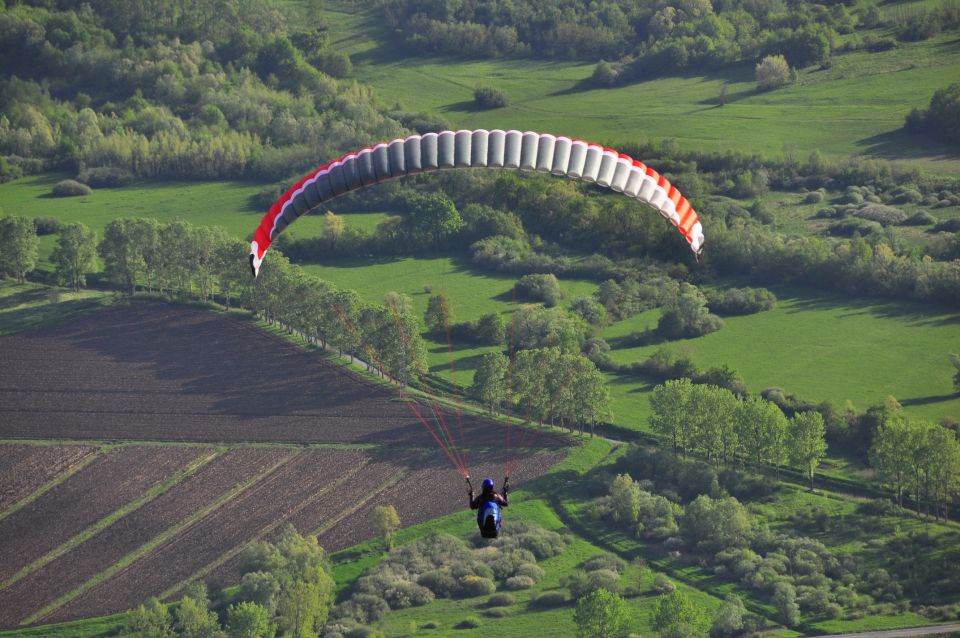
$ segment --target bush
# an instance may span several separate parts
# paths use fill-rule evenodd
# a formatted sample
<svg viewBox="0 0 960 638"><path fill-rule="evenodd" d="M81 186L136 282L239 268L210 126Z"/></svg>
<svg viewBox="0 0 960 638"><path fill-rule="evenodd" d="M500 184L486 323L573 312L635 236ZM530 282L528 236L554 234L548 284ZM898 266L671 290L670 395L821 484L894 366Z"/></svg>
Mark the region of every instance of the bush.
<svg viewBox="0 0 960 638"><path fill-rule="evenodd" d="M38 236L44 236L59 233L61 224L57 218L46 216L41 217L34 217L33 222Z"/></svg>
<svg viewBox="0 0 960 638"><path fill-rule="evenodd" d="M902 224L908 226L917 226L934 224L938 221L933 215L925 211L920 211L906 219Z"/></svg>
<svg viewBox="0 0 960 638"><path fill-rule="evenodd" d="M494 609L489 609L484 612L484 615L491 618L503 618L508 616L510 612L506 609L502 608L492 608Z"/></svg>
<svg viewBox="0 0 960 638"><path fill-rule="evenodd" d="M756 74L757 90L764 91L775 89L787 84L790 80L790 68L784 56L780 55L768 55L761 60L756 66L755 72Z"/></svg>
<svg viewBox="0 0 960 638"><path fill-rule="evenodd" d="M673 592L676 588L675 584L665 575L659 573L654 577L653 590L661 594L667 594Z"/></svg>
<svg viewBox="0 0 960 638"><path fill-rule="evenodd" d="M960 232L960 218L954 218L939 222L931 229L935 232L948 232L953 233Z"/></svg>
<svg viewBox="0 0 960 638"><path fill-rule="evenodd" d="M351 629L343 634L344 638L383 638L384 634L381 630L372 627L361 625Z"/></svg>
<svg viewBox="0 0 960 638"><path fill-rule="evenodd" d="M834 207L826 207L820 209L815 213L815 217L821 219L836 219L844 217L846 213L845 211Z"/></svg>
<svg viewBox="0 0 960 638"><path fill-rule="evenodd" d="M535 582L533 578L526 576L515 576L508 578L505 582L505 586L511 590L531 589L535 584Z"/></svg>
<svg viewBox="0 0 960 638"><path fill-rule="evenodd" d="M459 593L461 597L469 598L474 597L489 595L495 592L496 586L492 579L473 575L468 575L459 579Z"/></svg>
<svg viewBox="0 0 960 638"><path fill-rule="evenodd" d="M532 563L524 563L519 566L515 575L529 578L536 582L542 579L545 575L545 571L537 565Z"/></svg>
<svg viewBox="0 0 960 638"><path fill-rule="evenodd" d="M555 307L561 298L561 290L556 276L552 274L531 274L521 277L516 286L518 293L524 297L536 301L542 301L546 307Z"/></svg>
<svg viewBox="0 0 960 638"><path fill-rule="evenodd" d="M803 204L814 204L822 202L824 199L824 193L817 191L813 191L806 194L802 201Z"/></svg>
<svg viewBox="0 0 960 638"><path fill-rule="evenodd" d="M503 91L489 87L477 87L474 92L474 99L477 106L483 109L488 109L499 108L507 106L509 102L507 95Z"/></svg>
<svg viewBox="0 0 960 638"><path fill-rule="evenodd" d="M876 222L855 218L853 219L847 219L835 222L828 227L827 231L832 235L840 237L850 237L858 233L862 236L868 235L882 231L882 226Z"/></svg>
<svg viewBox="0 0 960 638"><path fill-rule="evenodd" d="M913 188L901 188L894 196L891 203L900 204L916 204L921 202L923 198L922 194L917 190Z"/></svg>
<svg viewBox="0 0 960 638"><path fill-rule="evenodd" d="M476 617L467 617L455 625L454 626L455 629L470 629L479 628L482 623L480 619Z"/></svg>
<svg viewBox="0 0 960 638"><path fill-rule="evenodd" d="M883 226L902 224L907 218L907 214L899 209L881 204L868 204L854 213L856 217L879 223Z"/></svg>
<svg viewBox="0 0 960 638"><path fill-rule="evenodd" d="M567 602L567 596L561 591L548 591L532 598L529 604L532 607L542 609L553 608L565 605Z"/></svg>
<svg viewBox="0 0 960 638"><path fill-rule="evenodd" d="M437 621L428 621L420 626L420 629L426 629L428 630L433 629L437 629L441 626Z"/></svg>
<svg viewBox="0 0 960 638"><path fill-rule="evenodd" d="M594 571L600 569L610 570L618 573L622 573L626 566L627 562L615 555L610 553L605 553L593 557L580 563L578 567L586 571Z"/></svg>
<svg viewBox="0 0 960 638"><path fill-rule="evenodd" d="M77 176L77 181L84 183L93 188L107 188L124 186L130 184L134 181L134 175L129 171L123 168L110 166L104 166L102 167L92 167L83 169Z"/></svg>
<svg viewBox="0 0 960 638"><path fill-rule="evenodd" d="M498 607L505 607L513 605L515 601L514 597L510 594L506 593L500 593L494 595L489 598L486 604L489 608Z"/></svg>
<svg viewBox="0 0 960 638"><path fill-rule="evenodd" d="M771 310L776 305L776 296L770 291L764 288L751 288L735 288L722 291L707 291L706 296L709 309L716 314L725 316L748 315L763 311Z"/></svg>
<svg viewBox="0 0 960 638"><path fill-rule="evenodd" d="M389 605L391 609L401 609L422 606L431 602L434 600L434 593L426 587L421 585L405 581L400 581L383 590L382 596Z"/></svg>
<svg viewBox="0 0 960 638"><path fill-rule="evenodd" d="M438 597L445 598L449 598L455 595L459 587L457 580L447 571L438 569L426 572L418 578L418 583L431 591Z"/></svg>
<svg viewBox="0 0 960 638"><path fill-rule="evenodd" d="M66 197L90 195L93 190L85 184L72 180L61 180L53 187L52 192L53 196L58 197Z"/></svg>

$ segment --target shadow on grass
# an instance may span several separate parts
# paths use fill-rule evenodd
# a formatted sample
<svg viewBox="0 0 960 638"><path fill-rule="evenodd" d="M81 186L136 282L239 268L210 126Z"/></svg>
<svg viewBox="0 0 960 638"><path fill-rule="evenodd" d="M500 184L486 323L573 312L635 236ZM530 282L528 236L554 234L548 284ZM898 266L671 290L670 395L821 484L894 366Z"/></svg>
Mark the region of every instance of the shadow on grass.
<svg viewBox="0 0 960 638"><path fill-rule="evenodd" d="M857 141L856 145L861 148L864 154L887 160L920 159L956 161L960 159L960 154L954 148L944 144L932 136L907 134L900 129L867 137Z"/></svg>
<svg viewBox="0 0 960 638"><path fill-rule="evenodd" d="M902 320L916 327L940 327L960 324L960 312L950 307L906 301L894 301L876 298L858 298L842 297L836 294L819 291L788 290L775 290L780 302L788 302L791 306L783 311L789 314L808 311L844 311L838 317L845 318L861 315L870 315L882 318Z"/></svg>

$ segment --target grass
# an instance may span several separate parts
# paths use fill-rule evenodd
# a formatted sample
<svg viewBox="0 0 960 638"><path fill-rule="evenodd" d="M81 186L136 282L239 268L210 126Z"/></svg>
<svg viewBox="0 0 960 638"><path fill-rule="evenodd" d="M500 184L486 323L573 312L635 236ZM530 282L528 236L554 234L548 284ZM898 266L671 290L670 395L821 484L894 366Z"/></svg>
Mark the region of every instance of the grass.
<svg viewBox="0 0 960 638"><path fill-rule="evenodd" d="M689 354L700 370L725 364L740 372L753 393L774 385L811 401L830 400L842 408L848 400L859 410L881 402L889 395L896 397L910 417L935 420L960 413L960 397L951 384L954 371L948 353L960 339L960 314L921 304L860 299L793 289L776 289L779 300L775 309L749 316L726 318L723 329L703 337L655 345L631 347L629 335L656 325L657 311L645 313L607 328L602 335L615 347L611 354L617 362L626 363L643 358L662 346ZM617 424L643 429L650 407L642 405L650 383L618 376L611 387Z"/></svg>
<svg viewBox="0 0 960 638"><path fill-rule="evenodd" d="M947 34L880 53L857 52L835 55L830 69L804 68L795 84L772 92L756 93L752 62L715 72L651 80L608 89L588 88L584 82L593 72L594 63L524 59L482 60L452 57L397 56L394 38L384 26L376 8L356 9L353 3L329 2L323 15L336 29L334 45L352 54L355 77L375 88L386 104L400 103L406 109L441 114L457 127L512 128L560 133L601 142L641 138L676 138L682 147L712 151L732 149L771 156L788 152L803 156L815 149L833 157L864 155L880 158L915 161L937 172L958 172L960 163L955 151L930 140L900 134L905 115L913 108L926 108L933 93L960 72L960 43L954 34ZM511 98L508 107L484 111L475 109L472 91L479 84L496 86ZM714 102L725 86L729 103L719 108ZM890 33L879 29L872 34L884 37Z"/></svg>
<svg viewBox="0 0 960 638"><path fill-rule="evenodd" d="M0 336L9 335L62 319L98 309L110 303L111 295L100 291L86 290L75 292L28 283L21 284L8 280L0 280Z"/></svg>

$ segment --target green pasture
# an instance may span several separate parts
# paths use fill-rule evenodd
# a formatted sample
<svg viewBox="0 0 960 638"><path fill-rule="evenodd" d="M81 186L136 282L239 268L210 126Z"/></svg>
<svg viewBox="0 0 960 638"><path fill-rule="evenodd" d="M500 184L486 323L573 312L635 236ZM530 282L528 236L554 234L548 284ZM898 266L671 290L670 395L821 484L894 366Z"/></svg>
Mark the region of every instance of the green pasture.
<svg viewBox="0 0 960 638"><path fill-rule="evenodd" d="M906 114L914 107L926 108L934 91L960 76L960 41L953 33L879 53L855 52L835 55L832 66L824 71L814 67L802 70L796 84L768 93L756 94L753 62L711 73L656 79L608 89L591 88L585 82L592 74L594 63L521 59L482 60L450 57L399 57L376 8L357 9L353 3L331 2L322 14L334 28L334 44L352 55L356 79L375 88L385 104L442 115L458 127L509 128L559 133L600 142L673 137L684 147L716 151L733 150L779 156L786 152L804 156L814 149L833 157L860 155L897 160L913 160L937 172L956 172L960 167L956 151L927 139L907 136L899 132ZM474 108L473 91L478 84L502 89L511 101L507 107L484 111ZM720 108L715 101L726 86L728 103ZM884 31L874 31L877 36L891 35Z"/></svg>
<svg viewBox="0 0 960 638"><path fill-rule="evenodd" d="M42 324L63 319L78 313L91 311L102 307L110 302L110 295L101 291L85 290L78 292L62 289L55 289L30 283L19 284L11 280L0 280L0 337L36 327Z"/></svg>
<svg viewBox="0 0 960 638"><path fill-rule="evenodd" d="M655 327L659 313L653 310L607 328L602 335L614 348L611 354L617 362L626 363L642 359L662 347L689 354L700 370L725 364L740 372L752 393L774 385L810 401L830 400L842 408L849 401L860 410L894 395L911 417L933 419L960 414L960 397L952 386L953 368L948 354L960 348L960 314L929 306L902 302L867 300L796 290L776 290L779 300L774 310L743 317L727 317L723 329L703 337L644 346L633 346L631 335ZM612 386L618 423L644 428L646 423L626 422L649 412L638 405L642 400L638 395L650 385L638 379L634 384L617 380Z"/></svg>

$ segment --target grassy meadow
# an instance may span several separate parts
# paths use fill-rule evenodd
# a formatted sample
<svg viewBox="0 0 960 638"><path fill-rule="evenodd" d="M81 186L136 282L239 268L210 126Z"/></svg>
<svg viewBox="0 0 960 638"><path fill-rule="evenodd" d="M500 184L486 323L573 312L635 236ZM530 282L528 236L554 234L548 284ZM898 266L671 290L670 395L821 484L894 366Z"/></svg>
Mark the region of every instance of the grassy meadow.
<svg viewBox="0 0 960 638"><path fill-rule="evenodd" d="M333 42L352 56L356 78L374 88L386 104L439 114L459 127L510 128L567 134L604 143L645 138L676 138L682 147L715 151L733 150L777 156L787 152L804 157L814 149L834 158L857 155L896 160L911 160L935 172L957 172L960 160L950 148L899 133L905 116L912 108L926 108L933 93L960 75L960 41L954 32L879 53L854 52L835 55L829 69L810 68L801 70L797 83L776 91L756 94L753 63L716 72L650 80L607 89L588 87L585 82L593 72L594 64L528 59L457 59L449 57L399 56L376 8L358 8L355 3L329 2L322 16L336 26ZM505 107L481 112L474 107L473 89L480 84L504 90L511 102ZM726 86L728 103L720 108L715 102ZM811 111L816 112L817 126L810 126ZM885 30L875 30L877 36L891 35Z"/></svg>

